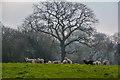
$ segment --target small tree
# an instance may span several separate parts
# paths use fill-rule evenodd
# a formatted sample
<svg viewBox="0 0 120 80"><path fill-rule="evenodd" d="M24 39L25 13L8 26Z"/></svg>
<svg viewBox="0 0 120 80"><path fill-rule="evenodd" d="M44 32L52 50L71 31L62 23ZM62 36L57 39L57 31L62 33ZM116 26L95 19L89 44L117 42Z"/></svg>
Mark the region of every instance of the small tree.
<svg viewBox="0 0 120 80"><path fill-rule="evenodd" d="M39 31L52 36L53 37L57 39L60 44L61 49L62 61L66 55L66 47L74 42L78 42L84 44L88 46L90 46L90 41L92 38L93 33L95 29L92 27L98 20L96 19L94 14L92 10L87 7L86 5L79 3L68 2L64 2L60 1L61 2L57 2L53 1L55 2L42 2L38 4L34 5L34 10L33 14L28 17L24 22L24 23L23 27L28 30L28 29L30 30L39 32Z"/></svg>

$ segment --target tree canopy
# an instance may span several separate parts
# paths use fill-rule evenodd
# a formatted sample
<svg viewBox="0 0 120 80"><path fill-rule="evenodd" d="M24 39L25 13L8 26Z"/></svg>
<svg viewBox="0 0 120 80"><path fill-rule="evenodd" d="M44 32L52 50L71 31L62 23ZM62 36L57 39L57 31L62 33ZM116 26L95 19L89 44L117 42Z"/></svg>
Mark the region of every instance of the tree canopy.
<svg viewBox="0 0 120 80"><path fill-rule="evenodd" d="M38 32L42 32L46 34L50 35L55 38L57 39L60 44L61 49L62 59L63 60L66 55L66 53L65 48L69 45L74 42L78 42L84 44L88 46L90 46L90 41L92 40L95 29L93 26L94 26L94 24L98 22L98 21L95 16L95 15L92 10L85 5L81 3L69 2L56 1L52 2L40 2L39 4L35 4L34 6L34 10L33 14L26 18L23 25L24 29L30 30Z"/></svg>

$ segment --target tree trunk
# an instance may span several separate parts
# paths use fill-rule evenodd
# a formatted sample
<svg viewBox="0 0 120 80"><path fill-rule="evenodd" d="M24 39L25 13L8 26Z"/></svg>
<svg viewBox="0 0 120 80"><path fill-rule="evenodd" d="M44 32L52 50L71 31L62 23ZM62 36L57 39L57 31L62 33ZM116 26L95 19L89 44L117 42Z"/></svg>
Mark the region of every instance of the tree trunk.
<svg viewBox="0 0 120 80"><path fill-rule="evenodd" d="M64 41L61 41L61 45L60 43L61 49L61 54L62 62L66 56L65 47Z"/></svg>

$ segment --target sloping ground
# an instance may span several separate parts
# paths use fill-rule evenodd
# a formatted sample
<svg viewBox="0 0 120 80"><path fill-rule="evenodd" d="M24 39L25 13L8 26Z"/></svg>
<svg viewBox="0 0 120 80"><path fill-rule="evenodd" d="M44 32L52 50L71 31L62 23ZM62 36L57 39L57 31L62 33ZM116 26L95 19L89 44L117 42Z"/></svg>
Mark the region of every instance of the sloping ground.
<svg viewBox="0 0 120 80"><path fill-rule="evenodd" d="M35 63L37 64L27 63L3 63L2 66L2 78L117 78L118 76L118 66L116 65L105 66L101 65L93 65L77 64L43 64Z"/></svg>

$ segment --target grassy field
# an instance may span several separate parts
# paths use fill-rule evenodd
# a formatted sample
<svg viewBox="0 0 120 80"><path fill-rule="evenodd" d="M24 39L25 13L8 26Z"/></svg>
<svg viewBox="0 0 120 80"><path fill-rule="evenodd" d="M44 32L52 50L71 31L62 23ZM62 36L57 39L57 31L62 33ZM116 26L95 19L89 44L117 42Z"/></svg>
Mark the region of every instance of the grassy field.
<svg viewBox="0 0 120 80"><path fill-rule="evenodd" d="M2 66L2 78L117 78L118 76L118 66L116 65L105 66L99 65L93 65L77 64L38 64L40 63L35 64L29 63L3 63Z"/></svg>

